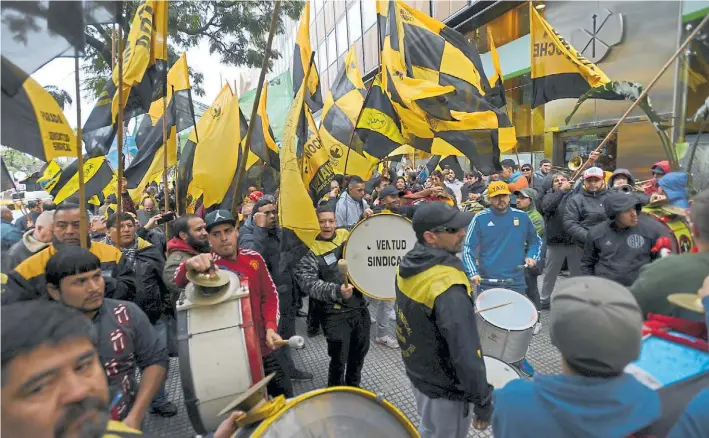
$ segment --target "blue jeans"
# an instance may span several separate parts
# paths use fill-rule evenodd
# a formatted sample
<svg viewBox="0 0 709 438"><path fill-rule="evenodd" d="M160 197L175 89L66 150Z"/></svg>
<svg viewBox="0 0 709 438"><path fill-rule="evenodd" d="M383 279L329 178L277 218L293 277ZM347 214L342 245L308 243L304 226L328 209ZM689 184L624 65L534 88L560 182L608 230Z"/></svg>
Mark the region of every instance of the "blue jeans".
<svg viewBox="0 0 709 438"><path fill-rule="evenodd" d="M168 404L169 402L168 397L168 393L165 387L167 379L166 378L160 389L153 399L151 403L151 408L158 409ZM162 344L166 347L167 345L167 324L160 318L153 326Z"/></svg>

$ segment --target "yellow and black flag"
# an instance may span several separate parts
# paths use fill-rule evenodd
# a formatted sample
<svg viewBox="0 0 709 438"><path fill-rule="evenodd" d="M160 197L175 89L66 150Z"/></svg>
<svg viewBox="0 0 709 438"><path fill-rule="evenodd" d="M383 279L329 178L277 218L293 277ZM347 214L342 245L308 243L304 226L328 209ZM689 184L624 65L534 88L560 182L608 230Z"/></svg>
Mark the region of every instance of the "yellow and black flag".
<svg viewBox="0 0 709 438"><path fill-rule="evenodd" d="M320 231L319 225L308 187L302 176L306 158L302 150L299 151L299 144L305 144L307 139L300 136L308 136L307 130L303 130L304 100L306 86L301 81L300 88L291 106L284 131L281 159L281 188L278 205L279 222L282 230L281 247L281 272L289 272L302 258L313 244Z"/></svg>
<svg viewBox="0 0 709 438"><path fill-rule="evenodd" d="M319 131L321 141L330 154L330 160L335 173L343 175L356 175L366 180L371 176L371 163L361 155L349 150L349 144L367 92L362 80L353 45L349 51L342 70L338 74L325 101L321 117L322 121Z"/></svg>
<svg viewBox="0 0 709 438"><path fill-rule="evenodd" d="M298 124L298 152L302 158L302 179L308 189L313 205L317 205L320 200L330 191L330 184L334 177L334 172L329 159L330 153L328 149L323 145L319 135L317 126L308 105L304 105L302 111Z"/></svg>
<svg viewBox="0 0 709 438"><path fill-rule="evenodd" d="M269 118L266 109L268 82L266 81L263 86L262 92L258 104L256 116L253 121L252 137L250 140L250 150L267 165L280 170L279 149L275 141Z"/></svg>
<svg viewBox="0 0 709 438"><path fill-rule="evenodd" d="M533 92L532 109L551 101L563 98L579 98L591 89L603 86L611 82L604 72L575 49L562 37L558 34L530 3L531 68L532 88ZM609 91L593 97L601 99L616 100L623 100L624 96Z"/></svg>
<svg viewBox="0 0 709 438"><path fill-rule="evenodd" d="M118 76L118 66L114 68L112 78L100 96L83 129L83 137L87 153L91 156L107 155L116 132L116 122L119 109L124 112L124 120L148 111L152 102L163 95L167 65L166 53L168 2L157 0L145 0L139 7L133 20L123 55L124 64L122 81ZM123 102L119 102L117 90L120 83L123 88Z"/></svg>
<svg viewBox="0 0 709 438"><path fill-rule="evenodd" d="M166 123L168 136L167 143L167 166L171 167L177 165L177 134L195 124L186 56L183 54L168 72L167 79L168 100L167 115L163 114L163 103L162 98L152 104L150 111L160 115L157 122L140 141L138 152L130 165L125 170L124 174L127 180L130 194L135 202L139 201L146 186L151 182L156 180L162 175L164 168L165 141L163 137L163 124ZM148 114L143 119L151 119Z"/></svg>
<svg viewBox="0 0 709 438"><path fill-rule="evenodd" d="M1 102L1 123L3 128L1 132L1 141L3 145L31 155L47 163L57 157L76 156L77 152L76 135L66 119L56 100L32 78L28 77L18 92L12 98L3 94Z"/></svg>
<svg viewBox="0 0 709 438"><path fill-rule="evenodd" d="M314 112L319 111L323 106L319 76L315 62L312 56L313 51L311 46L309 33L310 19L310 2L305 2L304 9L300 20L293 57L293 79L294 95L298 92L300 86L305 76L309 63L313 63L309 76L306 91L305 101L309 108Z"/></svg>
<svg viewBox="0 0 709 438"><path fill-rule="evenodd" d="M4 160L0 156L0 190L3 191L9 190L15 188L14 179L10 174L5 164Z"/></svg>
<svg viewBox="0 0 709 438"><path fill-rule="evenodd" d="M373 170L377 163L401 146L408 142L402 134L402 126L399 118L389 98L382 87L379 77L375 77L374 81L367 95L356 127L351 146L351 155L357 154L369 164L369 173Z"/></svg>
<svg viewBox="0 0 709 438"><path fill-rule="evenodd" d="M505 108L506 104L506 100L504 84L504 79L500 64L499 55L496 48L491 28L488 25L487 34L493 66L495 73L489 80L490 90L487 95L489 102L498 108Z"/></svg>
<svg viewBox="0 0 709 438"><path fill-rule="evenodd" d="M87 199L99 194L110 184L114 176L114 172L105 156L85 159L83 167L85 192ZM52 178L51 184L44 187L53 198L54 202L58 204L70 197L77 195L79 191L78 160L76 160L66 168L62 170Z"/></svg>
<svg viewBox="0 0 709 438"><path fill-rule="evenodd" d="M433 173L436 169L442 171L447 168L446 167L453 171L457 179L462 181L464 177L464 172L460 163L456 156L450 155L444 158L440 155L433 155L426 164L426 167L429 175Z"/></svg>

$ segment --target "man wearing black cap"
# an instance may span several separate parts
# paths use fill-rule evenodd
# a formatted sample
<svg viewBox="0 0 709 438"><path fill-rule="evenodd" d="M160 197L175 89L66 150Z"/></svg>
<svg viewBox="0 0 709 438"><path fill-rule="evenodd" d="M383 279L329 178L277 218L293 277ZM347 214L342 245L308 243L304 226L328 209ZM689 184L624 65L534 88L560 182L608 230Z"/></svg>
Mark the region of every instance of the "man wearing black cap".
<svg viewBox="0 0 709 438"><path fill-rule="evenodd" d="M652 251L657 239L663 236L653 219L646 215L640 213L642 204L638 197L620 192L612 192L605 198L604 207L608 220L590 229L588 233L581 265L581 271L583 275L593 275L609 279L629 287L638 277L640 269L643 265L650 263L656 256Z"/></svg>
<svg viewBox="0 0 709 438"><path fill-rule="evenodd" d="M401 205L401 196L405 196L405 192L398 190L394 185L390 185L383 188L379 193L379 204L373 208L373 213L380 213L384 211L387 211L404 216L410 219L413 217L415 210L415 206L411 205Z"/></svg>
<svg viewBox="0 0 709 438"><path fill-rule="evenodd" d="M492 386L488 384L476 324L470 285L461 260L455 256L461 251L467 228L473 218L472 214L460 211L442 202L430 202L419 207L413 217L413 226L418 242L406 255L399 265L396 282L397 335L407 373L412 383L418 411L421 419L418 431L421 437L458 438L466 437L472 420L470 402L476 417L474 427L479 430L486 429L492 412Z"/></svg>
<svg viewBox="0 0 709 438"><path fill-rule="evenodd" d="M661 402L658 393L643 384L630 374L624 372L627 365L638 359L641 350L642 330L642 314L633 296L625 287L603 278L580 276L560 283L552 298L550 329L551 342L562 355L562 375L536 375L533 380L516 379L495 392L495 410L492 421L495 438L581 437L589 438L628 437L650 425L661 416Z"/></svg>
<svg viewBox="0 0 709 438"><path fill-rule="evenodd" d="M238 233L235 219L228 210L215 210L206 216L206 230L209 234L209 242L213 252L195 256L180 264L175 275L175 284L179 287L185 287L188 282L186 275L188 270L203 272L209 271L215 265L219 268L235 273L243 280L248 280L250 306L254 324L260 343L260 351L264 366L264 376L274 371L276 375L268 385L268 393L273 396L284 394L288 397L293 397L293 392L289 374L285 372L285 359L281 351L275 351L275 341L282 340L278 333L278 295L264 260L256 251L237 247ZM252 376L255 380L258 377L252 370Z"/></svg>

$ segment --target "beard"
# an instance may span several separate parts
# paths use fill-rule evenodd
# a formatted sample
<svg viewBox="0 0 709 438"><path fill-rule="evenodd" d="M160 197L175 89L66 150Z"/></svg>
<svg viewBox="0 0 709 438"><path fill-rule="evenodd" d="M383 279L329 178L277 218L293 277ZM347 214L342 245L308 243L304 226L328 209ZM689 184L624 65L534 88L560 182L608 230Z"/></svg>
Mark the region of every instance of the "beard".
<svg viewBox="0 0 709 438"><path fill-rule="evenodd" d="M106 430L106 426L109 420L108 405L102 400L95 397L89 397L79 402L73 403L67 407L65 413L55 428L55 438L63 438L69 435L69 430L73 425L81 416L90 411L95 411L95 418L85 420L78 430L78 436L92 438L99 438L103 436Z"/></svg>
<svg viewBox="0 0 709 438"><path fill-rule="evenodd" d="M208 240L201 241L189 234L188 233L187 242L190 246L196 250L201 253L208 253L210 250L210 245Z"/></svg>

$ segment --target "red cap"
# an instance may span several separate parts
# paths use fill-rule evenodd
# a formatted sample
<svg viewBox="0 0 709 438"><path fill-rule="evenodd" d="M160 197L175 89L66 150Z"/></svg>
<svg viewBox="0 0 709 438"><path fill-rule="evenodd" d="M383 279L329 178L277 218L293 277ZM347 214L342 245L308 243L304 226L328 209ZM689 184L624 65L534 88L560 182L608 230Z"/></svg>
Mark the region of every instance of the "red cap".
<svg viewBox="0 0 709 438"><path fill-rule="evenodd" d="M262 192L258 191L255 191L250 194L249 194L248 198L253 202L255 203L259 201L264 195Z"/></svg>

